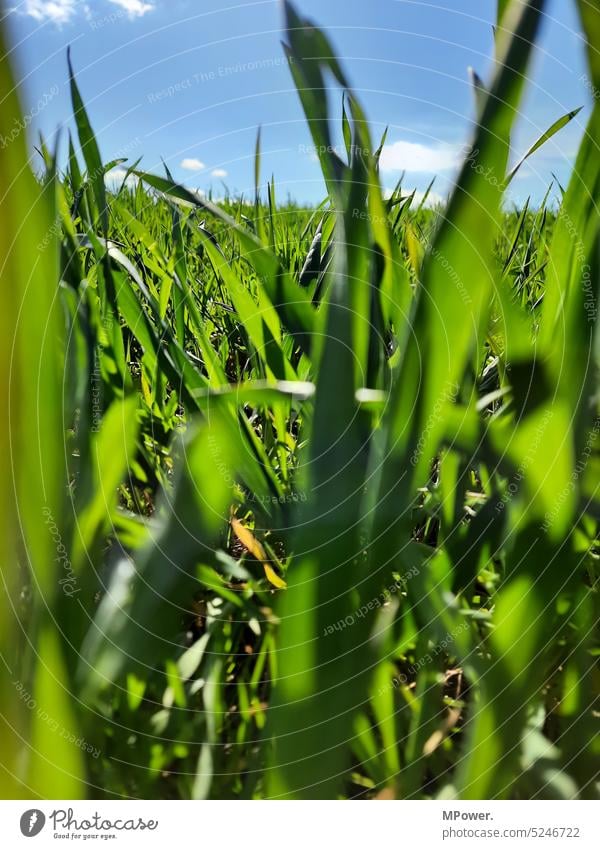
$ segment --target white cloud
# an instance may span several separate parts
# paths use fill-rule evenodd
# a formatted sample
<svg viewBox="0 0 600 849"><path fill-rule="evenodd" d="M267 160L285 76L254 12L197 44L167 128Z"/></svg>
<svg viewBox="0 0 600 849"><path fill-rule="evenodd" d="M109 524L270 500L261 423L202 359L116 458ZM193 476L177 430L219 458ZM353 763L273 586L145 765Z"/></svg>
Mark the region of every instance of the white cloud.
<svg viewBox="0 0 600 849"><path fill-rule="evenodd" d="M48 20L60 24L65 23L70 20L77 7L77 0L25 0L22 6L19 7L19 11L34 18L35 20L42 21Z"/></svg>
<svg viewBox="0 0 600 849"><path fill-rule="evenodd" d="M126 169L118 166L111 170L106 173L105 177L108 179L114 179L116 180L124 178L127 173Z"/></svg>
<svg viewBox="0 0 600 849"><path fill-rule="evenodd" d="M124 179L127 186L134 187L137 183L138 178L131 174L127 177L127 170L121 167L116 167L105 174L104 181L108 188L113 191L120 189Z"/></svg>
<svg viewBox="0 0 600 849"><path fill-rule="evenodd" d="M212 170L211 175L216 178L225 178L228 176L228 172L224 169L218 168L216 169Z"/></svg>
<svg viewBox="0 0 600 849"><path fill-rule="evenodd" d="M138 17L142 16L153 9L154 5L153 3L143 2L143 0L108 0L113 4L118 6L125 10L130 17Z"/></svg>
<svg viewBox="0 0 600 849"><path fill-rule="evenodd" d="M402 172L434 175L443 172L457 170L465 157L465 149L459 145L441 143L428 145L400 140L384 146L380 159L380 171L385 172ZM307 150L310 159L315 162L320 159L314 150ZM338 155L345 159L345 151L337 147L332 148Z"/></svg>
<svg viewBox="0 0 600 849"><path fill-rule="evenodd" d="M434 174L445 171L453 170L458 167L464 155L460 147L444 143L430 146L406 141L397 141L384 147L380 159L380 170L386 172L399 171L405 171L409 173L425 173Z"/></svg>
<svg viewBox="0 0 600 849"><path fill-rule="evenodd" d="M181 168L192 171L198 171L202 170L206 167L203 162L196 158L184 158L180 164Z"/></svg>
<svg viewBox="0 0 600 849"><path fill-rule="evenodd" d="M76 13L81 12L89 16L91 11L88 3L83 0L25 0L16 9L20 12L31 17L40 22L49 21L59 24L68 23ZM143 0L108 0L108 2L121 8L124 15L134 18L142 16L155 8L155 3Z"/></svg>
<svg viewBox="0 0 600 849"><path fill-rule="evenodd" d="M430 191L427 198L425 205L428 208L434 207L440 204L443 205L445 201L444 197L436 191ZM413 208L417 207L423 199L425 192L420 190L415 190L414 197L412 204ZM390 188L384 188L383 193L384 199L388 199L393 195L394 189ZM405 188L402 192L403 199L407 197L412 193Z"/></svg>

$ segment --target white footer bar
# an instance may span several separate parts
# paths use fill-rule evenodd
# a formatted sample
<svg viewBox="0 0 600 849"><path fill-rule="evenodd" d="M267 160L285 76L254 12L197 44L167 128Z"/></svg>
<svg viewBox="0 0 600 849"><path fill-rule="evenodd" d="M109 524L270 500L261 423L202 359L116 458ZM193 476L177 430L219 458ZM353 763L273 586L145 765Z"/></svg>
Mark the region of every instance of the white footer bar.
<svg viewBox="0 0 600 849"><path fill-rule="evenodd" d="M400 801L377 804L365 802L212 801L208 802L146 801L86 801L82 802L0 801L0 824L3 847L31 846L108 845L123 847L181 846L265 849L275 846L285 849L324 849L329 846L361 849L381 845L416 845L427 849L464 847L569 847L573 849L596 849L599 845L600 803L584 801L563 802L545 801L471 802Z"/></svg>

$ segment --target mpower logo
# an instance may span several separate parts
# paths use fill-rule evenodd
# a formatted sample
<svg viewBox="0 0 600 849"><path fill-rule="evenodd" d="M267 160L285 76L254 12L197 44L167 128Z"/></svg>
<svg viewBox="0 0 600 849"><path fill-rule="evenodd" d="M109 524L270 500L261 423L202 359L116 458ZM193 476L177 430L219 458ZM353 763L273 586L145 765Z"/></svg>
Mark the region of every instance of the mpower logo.
<svg viewBox="0 0 600 849"><path fill-rule="evenodd" d="M38 835L44 827L46 820L44 813L38 809L30 809L23 813L20 820L20 828L23 835L27 837L33 837Z"/></svg>

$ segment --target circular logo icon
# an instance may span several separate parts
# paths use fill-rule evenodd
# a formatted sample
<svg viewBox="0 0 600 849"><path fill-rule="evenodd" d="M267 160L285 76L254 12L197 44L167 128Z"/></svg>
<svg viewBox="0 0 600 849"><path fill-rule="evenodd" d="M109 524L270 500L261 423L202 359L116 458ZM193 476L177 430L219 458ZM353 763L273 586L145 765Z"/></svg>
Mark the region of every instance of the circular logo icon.
<svg viewBox="0 0 600 849"><path fill-rule="evenodd" d="M27 837L33 837L39 834L44 827L46 818L42 811L38 809L30 809L23 813L20 820L20 826L22 834Z"/></svg>

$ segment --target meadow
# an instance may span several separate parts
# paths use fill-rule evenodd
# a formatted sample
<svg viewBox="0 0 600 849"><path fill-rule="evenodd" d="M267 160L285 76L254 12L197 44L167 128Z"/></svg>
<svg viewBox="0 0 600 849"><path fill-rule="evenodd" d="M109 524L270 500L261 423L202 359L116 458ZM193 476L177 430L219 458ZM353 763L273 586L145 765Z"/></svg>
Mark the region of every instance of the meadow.
<svg viewBox="0 0 600 849"><path fill-rule="evenodd" d="M600 259L600 94L594 104L568 187L553 182L544 201L511 208L505 193L521 163L511 167L511 135L527 86L527 71L544 9L544 0L501 0L498 11L495 72L489 82L472 75L476 127L454 190L445 204L431 204L399 184L391 195L383 192L377 163L386 137L375 139L327 36L285 1L287 58L322 170L327 195L314 209L277 201L277 182L262 175L260 132L255 146L255 196L210 199L176 182L170 172L146 173L139 160L104 159L68 56L75 133L55 151L43 139L27 140L7 46L0 36L0 137L0 256L1 452L0 517L0 797L5 798L253 799L257 798L468 799L598 799L600 424L598 306ZM579 0L593 91L600 92L600 6ZM531 156L578 113L557 118L526 156ZM116 185L105 177L117 167L126 173Z"/></svg>

